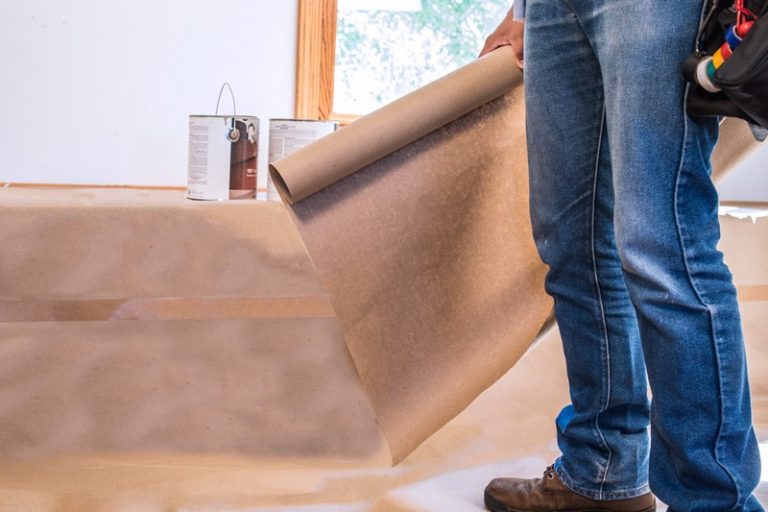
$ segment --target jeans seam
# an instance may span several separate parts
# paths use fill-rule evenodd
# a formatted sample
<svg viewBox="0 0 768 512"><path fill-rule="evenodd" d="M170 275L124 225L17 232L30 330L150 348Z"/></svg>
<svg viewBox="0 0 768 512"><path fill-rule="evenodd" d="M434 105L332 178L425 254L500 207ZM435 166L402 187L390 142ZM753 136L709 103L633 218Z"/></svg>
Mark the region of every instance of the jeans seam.
<svg viewBox="0 0 768 512"><path fill-rule="evenodd" d="M680 159L675 181L675 185L673 205L676 227L684 265L689 283L698 300L707 310L711 331L712 344L717 368L717 372L719 411L720 415L717 433L713 450L714 459L731 481L736 492L736 506L741 500L741 492L735 478L728 469L719 459L718 448L721 444L721 439L725 416L724 412L722 366L712 311L710 305L706 303L697 287L691 274L679 216L678 202L680 177L684 166L689 134L688 123L688 117L686 113L686 106L690 88L689 82L685 89L683 104L683 116L684 128Z"/></svg>
<svg viewBox="0 0 768 512"><path fill-rule="evenodd" d="M593 270L598 301L600 308L600 316L602 324L605 344L605 361L604 366L606 373L607 382L603 379L604 392L605 396L604 403L595 418L595 426L608 453L606 464L603 473L599 492L602 497L612 459L612 451L605 438L600 428L599 422L600 414L606 410L610 403L610 390L611 382L610 371L611 365L609 340L604 307L597 270L595 243L595 217L598 174L605 126L605 104L603 104L596 154L596 160L594 170L592 197L591 226L591 247Z"/></svg>
<svg viewBox="0 0 768 512"><path fill-rule="evenodd" d="M620 489L607 493L601 490L597 491L583 487L575 483L573 479L567 473L562 464L555 464L554 470L563 484L569 489L588 498L598 500L606 500L629 499L641 496L651 491L648 483L632 488Z"/></svg>

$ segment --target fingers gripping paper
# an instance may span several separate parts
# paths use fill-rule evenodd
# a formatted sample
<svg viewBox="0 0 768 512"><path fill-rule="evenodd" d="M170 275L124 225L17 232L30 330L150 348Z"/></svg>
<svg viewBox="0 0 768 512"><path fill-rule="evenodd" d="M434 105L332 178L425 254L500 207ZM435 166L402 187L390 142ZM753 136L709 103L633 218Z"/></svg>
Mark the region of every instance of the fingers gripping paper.
<svg viewBox="0 0 768 512"><path fill-rule="evenodd" d="M542 286L546 271L537 254L530 229L522 79L511 49L504 47L418 90L273 164L269 170L326 288L331 292L333 305L351 353L396 463L443 425L518 360L542 328L551 324L552 301Z"/></svg>

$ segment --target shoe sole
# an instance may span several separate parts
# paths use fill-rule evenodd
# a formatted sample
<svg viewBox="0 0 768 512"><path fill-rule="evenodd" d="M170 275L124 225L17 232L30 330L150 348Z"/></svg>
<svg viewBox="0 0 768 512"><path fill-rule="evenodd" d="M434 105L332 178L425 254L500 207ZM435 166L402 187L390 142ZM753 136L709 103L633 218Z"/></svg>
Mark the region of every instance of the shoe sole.
<svg viewBox="0 0 768 512"><path fill-rule="evenodd" d="M485 490L484 499L486 508L492 512L531 512L530 510L510 508L498 501ZM578 508L576 509L570 509L559 511L560 512L614 512L610 509L584 508ZM655 512L657 506L654 506L641 510L635 512Z"/></svg>

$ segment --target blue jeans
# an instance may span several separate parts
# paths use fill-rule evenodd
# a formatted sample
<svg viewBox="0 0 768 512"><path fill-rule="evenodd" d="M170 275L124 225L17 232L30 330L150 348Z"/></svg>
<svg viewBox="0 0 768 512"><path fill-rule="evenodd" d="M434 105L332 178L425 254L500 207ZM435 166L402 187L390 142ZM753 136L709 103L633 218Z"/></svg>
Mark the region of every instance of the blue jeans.
<svg viewBox="0 0 768 512"><path fill-rule="evenodd" d="M531 220L537 251L549 267L544 286L553 299L566 359L571 402L555 420L561 454L554 467L566 487L594 499L612 500L638 496L651 490L674 511L762 511L752 492L760 480L759 450L752 425L750 398L740 316L731 274L716 246L719 240L718 197L711 179L710 155L718 136L718 118L693 119L685 114L686 87L680 65L693 50L696 31L704 9L702 0L527 0L525 36L525 78ZM654 400L647 399L649 382Z"/></svg>

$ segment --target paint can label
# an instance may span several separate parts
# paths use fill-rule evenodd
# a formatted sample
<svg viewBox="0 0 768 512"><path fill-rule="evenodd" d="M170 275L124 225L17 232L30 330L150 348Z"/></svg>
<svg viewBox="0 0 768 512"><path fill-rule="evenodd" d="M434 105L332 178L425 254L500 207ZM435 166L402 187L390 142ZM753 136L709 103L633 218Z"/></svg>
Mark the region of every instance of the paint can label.
<svg viewBox="0 0 768 512"><path fill-rule="evenodd" d="M217 200L254 198L256 189L259 119L252 116L208 116L191 115L189 119L189 140L187 197L191 199L204 200Z"/></svg>
<svg viewBox="0 0 768 512"><path fill-rule="evenodd" d="M273 163L283 158L321 138L335 131L338 127L338 123L330 121L287 119L271 119L269 126L269 149L268 162ZM267 174L267 199L280 201L279 195L269 174Z"/></svg>

